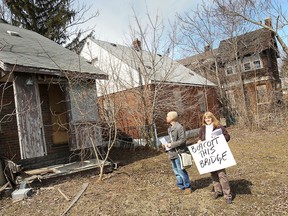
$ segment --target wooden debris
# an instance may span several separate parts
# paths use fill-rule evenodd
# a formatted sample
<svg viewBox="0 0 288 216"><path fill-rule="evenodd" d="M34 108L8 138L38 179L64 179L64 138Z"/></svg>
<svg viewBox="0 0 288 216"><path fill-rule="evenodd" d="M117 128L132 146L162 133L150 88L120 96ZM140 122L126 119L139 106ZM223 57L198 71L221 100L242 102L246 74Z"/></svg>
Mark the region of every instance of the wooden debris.
<svg viewBox="0 0 288 216"><path fill-rule="evenodd" d="M39 168L41 169L37 169L25 171L24 172L29 175L39 175L49 173L54 173L55 171L55 169L51 168Z"/></svg>
<svg viewBox="0 0 288 216"><path fill-rule="evenodd" d="M57 188L60 194L68 201L70 201L70 198L67 197L60 189L61 188Z"/></svg>
<svg viewBox="0 0 288 216"><path fill-rule="evenodd" d="M71 202L71 203L62 215L63 216L68 212L77 201L84 192L88 186L89 183L84 183L82 186L82 190L78 192L78 193L75 197Z"/></svg>
<svg viewBox="0 0 288 216"><path fill-rule="evenodd" d="M7 183L3 185L0 189L0 191L1 193L4 189L5 191L5 189L9 184L9 182L7 182Z"/></svg>

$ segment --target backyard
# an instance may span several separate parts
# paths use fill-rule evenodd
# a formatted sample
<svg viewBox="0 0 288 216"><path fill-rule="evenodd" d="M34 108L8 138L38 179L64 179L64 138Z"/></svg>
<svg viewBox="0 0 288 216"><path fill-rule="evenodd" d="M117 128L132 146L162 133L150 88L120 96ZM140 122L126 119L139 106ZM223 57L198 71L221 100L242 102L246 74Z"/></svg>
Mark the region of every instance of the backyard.
<svg viewBox="0 0 288 216"><path fill-rule="evenodd" d="M231 138L229 145L238 165L226 168L233 194L233 204L227 205L223 197L213 200L212 185L209 174L200 175L195 165L187 170L195 191L188 195L175 191L175 178L172 172L171 166L166 154L161 151L153 151L145 148L132 150L113 150L110 157L115 161L120 161L118 169L113 172L105 174L103 181L99 182L97 174L93 172L78 174L72 176L55 179L33 188L32 196L24 200L15 202L10 198L1 198L0 203L0 215L59 215L63 214L82 187L84 183L88 183L88 187L80 196L77 202L72 205L66 215L177 215L288 215L288 168L287 127L280 126L267 128L263 130L252 132L247 129L228 128Z"/></svg>

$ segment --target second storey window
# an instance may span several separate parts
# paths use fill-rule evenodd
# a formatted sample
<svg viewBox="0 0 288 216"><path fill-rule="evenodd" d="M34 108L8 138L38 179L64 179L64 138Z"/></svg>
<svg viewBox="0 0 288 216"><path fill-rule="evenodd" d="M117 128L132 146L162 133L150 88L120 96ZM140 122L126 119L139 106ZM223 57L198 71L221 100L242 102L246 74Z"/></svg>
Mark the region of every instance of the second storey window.
<svg viewBox="0 0 288 216"><path fill-rule="evenodd" d="M251 70L251 66L250 62L246 62L248 63L244 63L244 71L248 71Z"/></svg>
<svg viewBox="0 0 288 216"><path fill-rule="evenodd" d="M256 60L252 63L254 64L254 68L257 69L261 68L261 64L260 60Z"/></svg>
<svg viewBox="0 0 288 216"><path fill-rule="evenodd" d="M229 75L233 74L234 73L233 68L232 66L228 66L226 69L226 74Z"/></svg>

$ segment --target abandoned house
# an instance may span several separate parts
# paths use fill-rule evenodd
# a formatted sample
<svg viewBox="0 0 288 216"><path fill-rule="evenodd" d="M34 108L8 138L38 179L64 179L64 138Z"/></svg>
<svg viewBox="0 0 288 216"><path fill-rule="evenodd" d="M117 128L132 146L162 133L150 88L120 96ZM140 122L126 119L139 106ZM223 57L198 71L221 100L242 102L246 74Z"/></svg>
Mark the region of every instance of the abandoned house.
<svg viewBox="0 0 288 216"><path fill-rule="evenodd" d="M0 63L1 79L0 136L0 157L12 160L23 167L34 168L41 166L72 162L72 152L92 146L90 144L101 145L101 135L98 123L97 103L95 79L107 79L107 75L99 69L87 63L85 59L52 41L34 32L0 22Z"/></svg>
<svg viewBox="0 0 288 216"><path fill-rule="evenodd" d="M80 54L94 65L98 67L109 75L109 80L103 82L98 87L97 93L102 102L102 106L99 105L101 117L105 119L105 113L110 113L110 118L113 114L117 123L117 128L124 133L133 138L134 142L141 142L147 131L152 131L159 136L167 135L166 115L168 111L175 110L179 113L180 117L179 121L185 125L187 131L192 129L199 128L201 116L207 109L217 112L218 103L215 90L215 84L206 79L175 61L167 56L146 51L141 47L141 42L137 39L129 46L125 46L89 38L86 42Z"/></svg>
<svg viewBox="0 0 288 216"><path fill-rule="evenodd" d="M262 28L251 32L221 41L218 49L211 49L209 46L205 47L205 52L198 55L186 58L179 61L180 63L218 84L218 97L221 102L222 106L223 115L233 123L239 114L239 110L243 108L249 111L249 116L254 117L259 119L265 115L269 115L276 104L280 101L282 96L281 87L281 82L278 69L277 60L279 56L276 40L274 34L266 29ZM228 109L229 115L226 114Z"/></svg>

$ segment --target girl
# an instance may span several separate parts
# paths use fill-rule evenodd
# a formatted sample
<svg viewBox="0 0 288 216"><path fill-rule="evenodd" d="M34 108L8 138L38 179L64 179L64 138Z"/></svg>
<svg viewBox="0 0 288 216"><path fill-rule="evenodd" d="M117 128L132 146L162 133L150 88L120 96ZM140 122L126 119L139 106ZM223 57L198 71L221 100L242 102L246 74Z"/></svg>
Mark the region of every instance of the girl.
<svg viewBox="0 0 288 216"><path fill-rule="evenodd" d="M213 130L221 128L223 134L227 142L230 140L230 136L225 128L222 126L214 115L214 114L210 112L206 112L203 116L202 121L202 126L199 131L199 138L198 143L200 143L205 140L210 140L212 137L212 132ZM216 199L224 195L224 199L225 198L227 203L230 204L232 203L232 196L230 190L229 182L226 173L225 169L221 169L213 172L211 172L211 176L213 183L215 193L214 198Z"/></svg>

